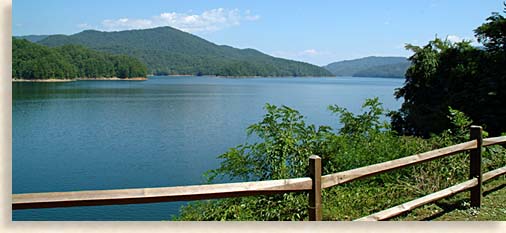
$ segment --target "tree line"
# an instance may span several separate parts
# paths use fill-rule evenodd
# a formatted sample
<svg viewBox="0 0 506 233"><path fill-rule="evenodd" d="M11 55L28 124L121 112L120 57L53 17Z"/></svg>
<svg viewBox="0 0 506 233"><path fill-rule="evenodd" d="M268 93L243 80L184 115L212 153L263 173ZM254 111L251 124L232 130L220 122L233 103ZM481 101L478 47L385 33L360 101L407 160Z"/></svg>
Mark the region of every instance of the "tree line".
<svg viewBox="0 0 506 233"><path fill-rule="evenodd" d="M123 55L113 55L102 52L95 51L78 45L68 45L51 48L33 43L23 39L12 38L12 77L15 79L63 79L86 78L99 78L103 77L108 78L114 77L121 78L144 77L147 75L147 69L145 65L136 59Z"/></svg>
<svg viewBox="0 0 506 233"><path fill-rule="evenodd" d="M401 134L428 137L432 134L439 133L451 127L451 119L447 117L450 108L464 112L473 120L474 124L482 125L493 135L498 135L506 130L506 18L498 13L493 13L483 24L474 30L475 36L484 47L472 46L470 41L464 41L455 43L438 38L434 39L424 46L407 45L406 48L415 52L409 59L412 64L406 72L406 84L395 92L396 97L405 99L401 109L391 113L393 127ZM504 12L506 14L506 4Z"/></svg>

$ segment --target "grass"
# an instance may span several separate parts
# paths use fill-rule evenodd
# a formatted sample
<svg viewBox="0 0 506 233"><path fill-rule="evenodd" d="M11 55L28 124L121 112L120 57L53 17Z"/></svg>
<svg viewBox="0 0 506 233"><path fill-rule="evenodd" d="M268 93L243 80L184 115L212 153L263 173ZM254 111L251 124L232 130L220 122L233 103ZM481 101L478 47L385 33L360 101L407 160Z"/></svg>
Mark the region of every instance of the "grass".
<svg viewBox="0 0 506 233"><path fill-rule="evenodd" d="M503 176L489 182L484 185L484 195L482 199L482 208L470 208L469 199L469 192L464 192L432 204L426 205L416 209L407 214L391 219L398 221L506 221L506 178Z"/></svg>
<svg viewBox="0 0 506 233"><path fill-rule="evenodd" d="M463 192L431 204L427 204L412 211L389 220L394 221L506 221L506 177L502 176L484 184L484 189L481 208L471 208L469 201L469 191ZM417 198L422 196L415 196L402 185L382 186L347 186L343 186L329 189L323 196L323 221L348 221L360 218Z"/></svg>
<svg viewBox="0 0 506 233"><path fill-rule="evenodd" d="M323 220L330 221L348 221L357 219L427 195L467 180L469 168L467 152L445 158L382 175L377 176L353 183L335 187L325 190L323 196ZM506 177L502 176L484 184L484 196L482 200L482 208L478 209L470 207L468 191L449 197L434 203L425 205L405 214L391 219L395 221L470 221L475 220L480 221L506 221ZM484 171L496 169L499 164L505 164L506 153L501 151L484 155ZM498 148L489 147L489 152Z"/></svg>

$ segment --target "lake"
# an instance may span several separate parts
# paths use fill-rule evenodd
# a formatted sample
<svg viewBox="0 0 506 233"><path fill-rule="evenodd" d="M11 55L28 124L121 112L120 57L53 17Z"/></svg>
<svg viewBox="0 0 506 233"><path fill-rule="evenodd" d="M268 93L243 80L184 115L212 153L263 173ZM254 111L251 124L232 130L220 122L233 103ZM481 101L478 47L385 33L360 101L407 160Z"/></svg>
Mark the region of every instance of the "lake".
<svg viewBox="0 0 506 233"><path fill-rule="evenodd" d="M201 177L205 171L218 167L220 162L217 157L229 148L243 143L248 139L245 132L246 127L261 120L265 103L288 106L298 110L305 116L308 123L332 126L335 130L340 127L337 116L331 114L327 109L328 105L337 104L357 114L365 98L378 97L385 107L392 110L398 109L402 103L393 97L394 90L402 86L405 79L344 77L330 78L228 78L206 77L161 77L155 76L146 81L82 81L63 83L13 83L12 124L13 153L12 158L12 193L47 192L154 187L200 184L205 180ZM185 202L161 203L113 206L79 207L13 211L13 220L170 220Z"/></svg>

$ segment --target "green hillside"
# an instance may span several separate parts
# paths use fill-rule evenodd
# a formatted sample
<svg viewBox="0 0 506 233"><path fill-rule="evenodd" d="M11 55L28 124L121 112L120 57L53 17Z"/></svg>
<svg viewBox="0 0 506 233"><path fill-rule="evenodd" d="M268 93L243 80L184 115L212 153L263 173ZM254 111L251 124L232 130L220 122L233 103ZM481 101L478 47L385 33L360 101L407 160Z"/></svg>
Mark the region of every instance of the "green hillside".
<svg viewBox="0 0 506 233"><path fill-rule="evenodd" d="M21 39L25 39L31 42L37 42L42 40L46 38L47 37L49 36L47 35L28 35L24 36L15 36L16 38Z"/></svg>
<svg viewBox="0 0 506 233"><path fill-rule="evenodd" d="M352 76L359 77L385 77L404 78L407 70L411 64L408 62L403 62L399 63L391 64L375 66L361 70L353 74Z"/></svg>
<svg viewBox="0 0 506 233"><path fill-rule="evenodd" d="M52 48L27 41L29 40L12 38L12 77L15 79L62 79L85 78L112 77L124 78L141 77L145 77L147 73L147 67L136 59L122 55L112 55L105 53L96 51L77 45L68 45Z"/></svg>
<svg viewBox="0 0 506 233"><path fill-rule="evenodd" d="M410 65L410 62L404 57L376 57L372 56L358 59L341 61L332 63L323 67L336 76L347 76L370 77L404 77L406 71Z"/></svg>
<svg viewBox="0 0 506 233"><path fill-rule="evenodd" d="M262 53L253 49L238 49L228 46L220 46L188 33L169 27L159 27L159 28L113 32L104 32L92 30L87 30L70 36L60 35L49 36L37 43L49 46L58 46L70 44L82 45L92 49L115 54L124 54L137 58L146 64L150 73L161 75L172 74L205 75L232 76L331 76L330 72L320 67L306 63L277 58Z"/></svg>

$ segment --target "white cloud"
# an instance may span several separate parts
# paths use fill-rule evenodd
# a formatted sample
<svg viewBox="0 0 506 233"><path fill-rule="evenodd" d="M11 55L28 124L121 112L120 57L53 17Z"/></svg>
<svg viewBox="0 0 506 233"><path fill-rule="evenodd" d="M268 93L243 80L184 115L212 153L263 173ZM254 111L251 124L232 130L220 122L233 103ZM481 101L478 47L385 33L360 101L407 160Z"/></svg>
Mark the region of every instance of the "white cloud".
<svg viewBox="0 0 506 233"><path fill-rule="evenodd" d="M128 18L112 19L107 19L102 21L102 29L108 31L113 31L133 29L142 29L163 26L171 26L187 32L209 32L221 30L229 27L238 26L243 21L254 21L259 19L260 15L252 15L249 10L242 12L237 9L231 9L218 8L205 11L200 14L171 12L165 12L147 19L132 19Z"/></svg>
<svg viewBox="0 0 506 233"><path fill-rule="evenodd" d="M81 29L88 29L92 28L92 26L86 23L80 23L82 24L78 24L77 27Z"/></svg>
<svg viewBox="0 0 506 233"><path fill-rule="evenodd" d="M461 42L463 39L460 37L456 35L449 35L445 38L449 41L453 43L457 42Z"/></svg>
<svg viewBox="0 0 506 233"><path fill-rule="evenodd" d="M455 35L449 35L445 38L449 41L453 43L465 41L470 41L472 46L480 46L481 44L477 42L477 41L470 37L462 37Z"/></svg>
<svg viewBox="0 0 506 233"><path fill-rule="evenodd" d="M429 6L431 7L429 8L434 8L438 7L439 3L439 1L432 0Z"/></svg>
<svg viewBox="0 0 506 233"><path fill-rule="evenodd" d="M251 15L251 11L250 10L246 10L245 13L245 17L244 15L245 20L252 21L254 21L260 19L260 16L258 15Z"/></svg>
<svg viewBox="0 0 506 233"><path fill-rule="evenodd" d="M300 51L300 55L305 56L314 56L319 54L319 52L317 50L313 49L308 49L306 50L305 50L301 52Z"/></svg>
<svg viewBox="0 0 506 233"><path fill-rule="evenodd" d="M335 61L336 54L332 52L326 51L320 51L316 49L312 48L308 49L296 51L290 51L286 50L282 51L280 50L271 52L272 56L301 61L308 62L313 64L320 65L325 65L331 62L328 61Z"/></svg>
<svg viewBox="0 0 506 233"><path fill-rule="evenodd" d="M120 30L135 29L148 28L152 26L152 22L151 20L141 19L137 19L119 18L121 19L113 20L108 19L103 21L102 22L102 26L107 30Z"/></svg>

